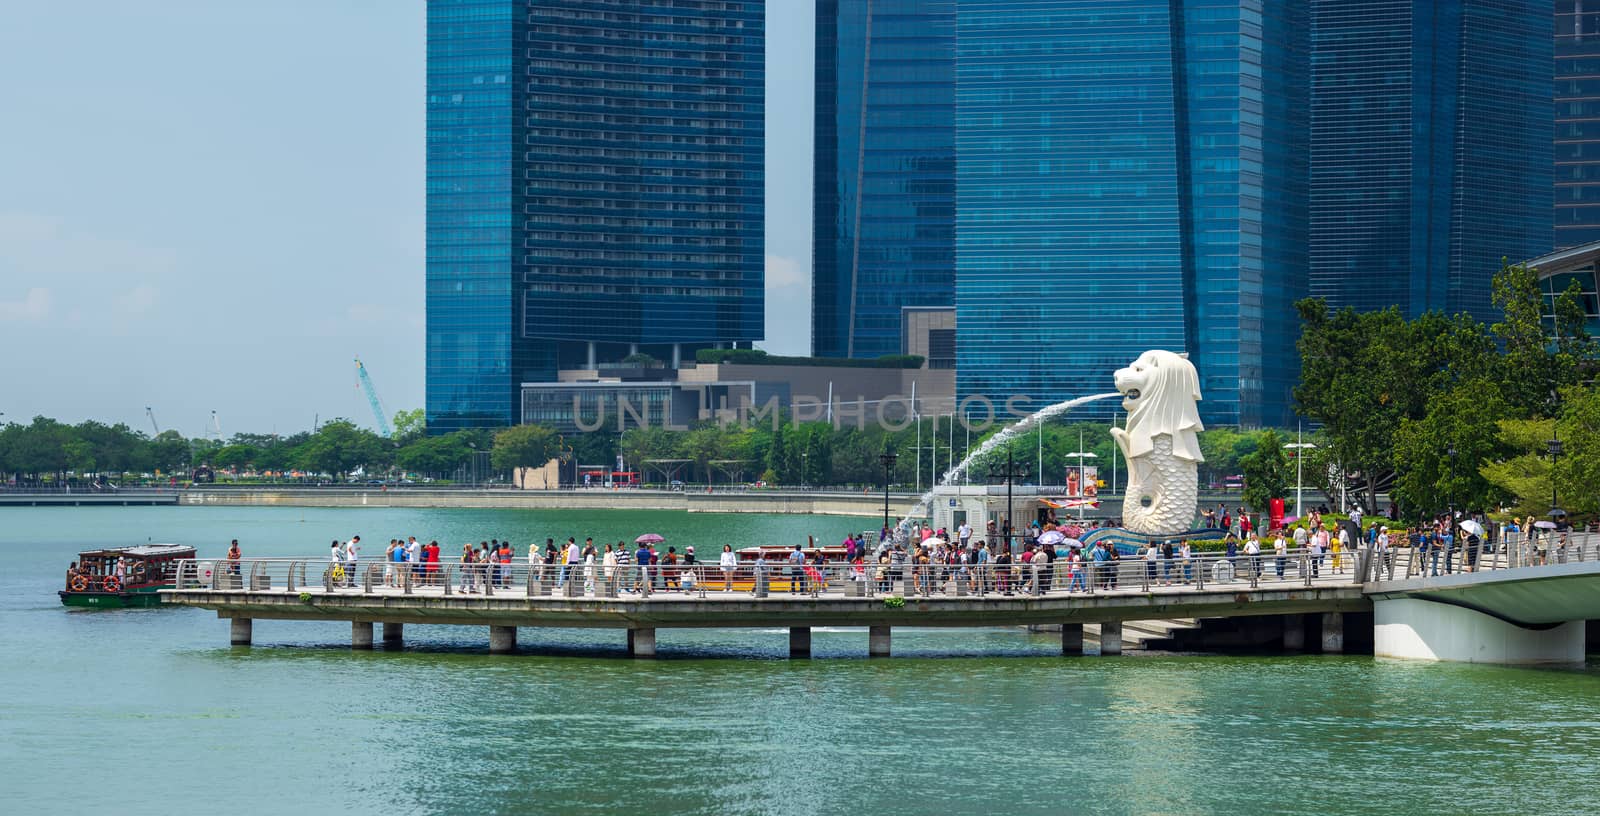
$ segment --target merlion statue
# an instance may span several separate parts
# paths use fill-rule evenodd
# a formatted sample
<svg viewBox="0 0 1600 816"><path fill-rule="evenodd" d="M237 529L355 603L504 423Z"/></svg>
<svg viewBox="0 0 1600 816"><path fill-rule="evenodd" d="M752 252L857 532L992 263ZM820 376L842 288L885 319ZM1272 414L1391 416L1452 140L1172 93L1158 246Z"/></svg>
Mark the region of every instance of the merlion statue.
<svg viewBox="0 0 1600 816"><path fill-rule="evenodd" d="M1185 355L1159 350L1147 351L1129 366L1114 373L1114 385L1124 397L1122 405L1128 413L1126 429L1113 428L1111 432L1128 463L1130 473L1123 509L1123 526L1128 530L1149 535L1175 535L1191 529L1195 516L1198 485L1198 463L1203 461L1196 432L1204 430L1195 404L1201 399L1196 369Z"/></svg>

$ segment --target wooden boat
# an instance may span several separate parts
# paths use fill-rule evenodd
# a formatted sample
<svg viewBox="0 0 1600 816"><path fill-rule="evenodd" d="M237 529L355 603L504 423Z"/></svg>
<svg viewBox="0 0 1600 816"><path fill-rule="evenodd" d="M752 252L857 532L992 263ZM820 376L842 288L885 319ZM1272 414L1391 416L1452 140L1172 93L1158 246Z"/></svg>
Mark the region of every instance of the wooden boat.
<svg viewBox="0 0 1600 816"><path fill-rule="evenodd" d="M754 589L755 565L758 560L764 561L769 584L769 591L775 594L785 594L800 586L798 579L791 581L789 558L794 551L794 546L772 545L759 545L734 551L739 561L731 583L734 592L750 592ZM726 584L718 559L698 561L694 566L697 575L709 591L721 591ZM801 547L808 566L814 561L819 552L834 570L847 559L845 547L835 546ZM663 566L665 577L677 583L686 567L681 563L673 567ZM716 558L720 558L720 553L715 553Z"/></svg>
<svg viewBox="0 0 1600 816"><path fill-rule="evenodd" d="M173 544L148 544L128 547L91 550L79 553L76 569L69 572L66 588L58 592L63 604L67 606L106 608L152 607L161 604L157 590L173 588L178 565L181 561L195 559L196 550L192 547Z"/></svg>

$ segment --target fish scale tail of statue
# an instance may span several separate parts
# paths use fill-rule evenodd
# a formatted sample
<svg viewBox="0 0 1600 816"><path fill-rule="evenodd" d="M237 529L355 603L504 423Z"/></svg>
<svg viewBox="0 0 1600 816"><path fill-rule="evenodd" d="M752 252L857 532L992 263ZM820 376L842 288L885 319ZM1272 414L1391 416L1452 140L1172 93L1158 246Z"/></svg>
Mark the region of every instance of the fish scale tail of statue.
<svg viewBox="0 0 1600 816"><path fill-rule="evenodd" d="M1129 476L1122 514L1124 529L1153 536L1177 535L1192 529L1198 493L1198 466L1203 460L1197 435L1203 428L1196 405L1201 398L1197 371L1186 355L1153 349L1113 375L1116 390L1123 395L1123 407L1127 412L1126 428L1114 428L1111 432L1128 464Z"/></svg>

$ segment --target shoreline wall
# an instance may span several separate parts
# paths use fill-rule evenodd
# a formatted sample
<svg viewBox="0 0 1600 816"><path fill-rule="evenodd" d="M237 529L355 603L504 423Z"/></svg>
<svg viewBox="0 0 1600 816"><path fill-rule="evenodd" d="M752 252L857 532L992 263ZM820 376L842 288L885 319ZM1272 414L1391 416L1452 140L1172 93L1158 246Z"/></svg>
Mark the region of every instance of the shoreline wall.
<svg viewBox="0 0 1600 816"><path fill-rule="evenodd" d="M184 491L179 504L187 506L289 506L351 508L357 507L414 508L633 509L717 513L825 514L882 518L883 494L869 494L762 492L680 492L590 489L547 491L396 490L240 489L207 490L202 488ZM891 515L905 512L916 500L912 497L891 495Z"/></svg>

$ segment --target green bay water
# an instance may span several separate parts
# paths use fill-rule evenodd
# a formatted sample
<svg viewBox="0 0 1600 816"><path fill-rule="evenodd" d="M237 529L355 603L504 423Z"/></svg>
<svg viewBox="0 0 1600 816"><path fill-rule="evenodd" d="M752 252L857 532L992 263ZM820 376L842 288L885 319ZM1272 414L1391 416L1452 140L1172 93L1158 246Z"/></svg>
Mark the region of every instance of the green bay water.
<svg viewBox="0 0 1600 816"><path fill-rule="evenodd" d="M238 537L247 556L322 555L333 538L361 534L371 557L393 536L437 537L447 557L467 541L507 537L519 545L571 535L612 542L655 531L705 557L722 545L839 540L871 519L641 511L173 508L0 508L0 764L8 777L0 811L11 813L705 813L1177 814L1478 813L1592 814L1600 809L1600 672L1412 663L1351 656L1239 657L1152 655L1060 657L1056 638L1018 630L895 630L894 659L867 660L865 630L816 631L813 661L789 661L783 630L662 630L657 661L629 660L621 631L522 629L516 655L490 657L483 628L407 625L403 651L351 652L348 623L256 621L254 647L228 647L227 623L200 609L65 610L55 596L77 550L155 540L190 544L216 558Z"/></svg>

